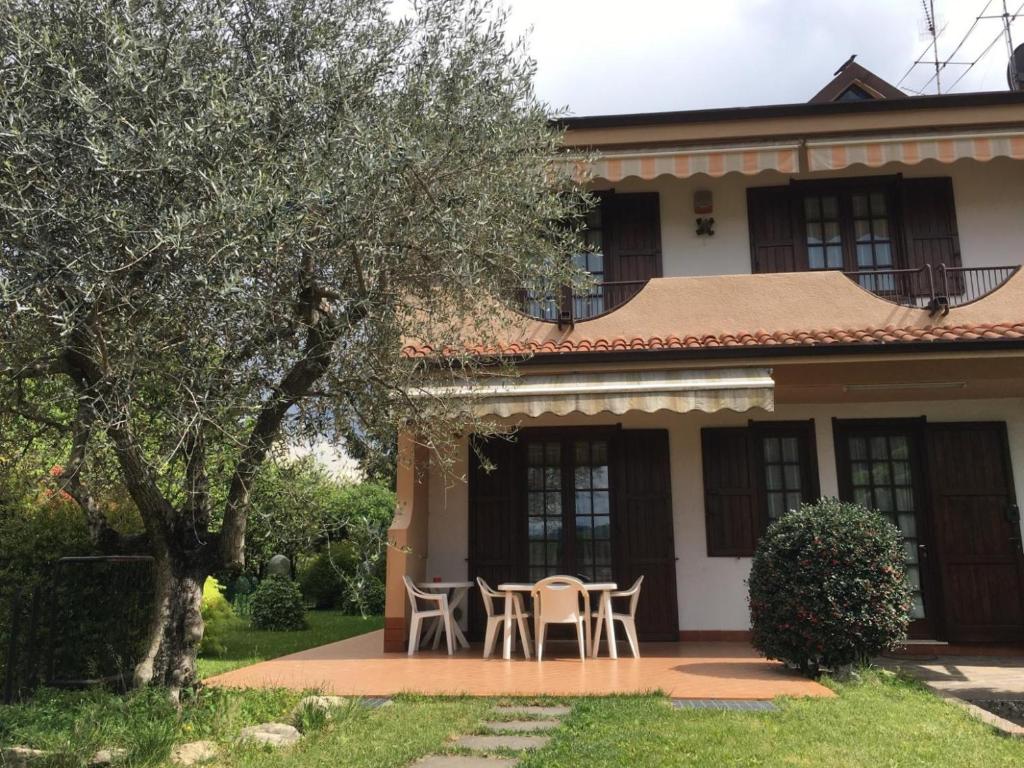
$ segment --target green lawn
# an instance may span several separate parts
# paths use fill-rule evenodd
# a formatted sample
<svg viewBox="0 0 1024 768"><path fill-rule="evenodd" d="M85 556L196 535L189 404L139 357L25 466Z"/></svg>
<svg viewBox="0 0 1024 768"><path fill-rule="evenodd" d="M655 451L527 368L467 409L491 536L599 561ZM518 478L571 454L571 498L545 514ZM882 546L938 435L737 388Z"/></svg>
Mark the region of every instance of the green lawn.
<svg viewBox="0 0 1024 768"><path fill-rule="evenodd" d="M199 677L205 678L240 667L344 639L381 628L384 624L381 617L363 617L346 615L336 611L309 611L307 615L308 629L299 631L258 631L250 629L246 621L240 618L225 640L225 652L218 656L200 657L198 664Z"/></svg>
<svg viewBox="0 0 1024 768"><path fill-rule="evenodd" d="M645 766L797 766L864 767L943 766L994 768L1024 765L1024 743L1004 738L956 707L940 701L914 683L869 672L861 682L836 685L837 699L779 700L777 713L754 713L672 709L662 696L590 698L571 701L574 711L546 748L522 761L522 768ZM229 745L243 725L270 720L287 720L300 694L282 691L235 691L205 689L188 701L179 716L153 691L120 698L104 693L41 693L30 705L0 710L0 744L23 744L62 751L71 758L60 765L76 765L100 746L125 746L133 766L161 766L174 742L205 737ZM312 722L300 746L282 753L232 746L216 764L228 768L319 768L323 766L402 767L422 755L445 750L450 736L474 732L493 702L482 699L401 696L393 706L370 710L361 706L348 707L327 724Z"/></svg>

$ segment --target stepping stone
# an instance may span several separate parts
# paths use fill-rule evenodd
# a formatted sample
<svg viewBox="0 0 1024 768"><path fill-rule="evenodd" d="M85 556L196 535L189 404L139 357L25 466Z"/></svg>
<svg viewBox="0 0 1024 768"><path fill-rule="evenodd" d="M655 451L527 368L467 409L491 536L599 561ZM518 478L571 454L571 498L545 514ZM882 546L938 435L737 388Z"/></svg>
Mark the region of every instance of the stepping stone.
<svg viewBox="0 0 1024 768"><path fill-rule="evenodd" d="M0 749L0 764L6 768L26 768L51 758L51 753L44 751L21 746L12 747Z"/></svg>
<svg viewBox="0 0 1024 768"><path fill-rule="evenodd" d="M269 745L275 747L282 747L294 745L302 738L300 732L292 726L282 723L266 723L258 725L242 728L238 740L243 742L248 741Z"/></svg>
<svg viewBox="0 0 1024 768"><path fill-rule="evenodd" d="M739 711L755 711L768 712L777 711L777 708L773 702L761 700L726 700L704 699L671 699L671 706L677 709L713 709Z"/></svg>
<svg viewBox="0 0 1024 768"><path fill-rule="evenodd" d="M293 720L301 716L304 711L311 710L319 710L323 712L328 719L333 716L333 710L348 706L350 701L347 697L318 695L312 695L305 697L299 701L293 709L292 714Z"/></svg>
<svg viewBox="0 0 1024 768"><path fill-rule="evenodd" d="M472 750L485 751L504 749L515 751L531 750L543 747L550 741L550 737L536 736L466 735L458 738L455 742L455 746Z"/></svg>
<svg viewBox="0 0 1024 768"><path fill-rule="evenodd" d="M472 756L451 756L433 755L422 758L413 764L410 768L512 768L517 765L518 761L514 759Z"/></svg>
<svg viewBox="0 0 1024 768"><path fill-rule="evenodd" d="M178 745L172 750L170 758L172 763L182 766L192 766L213 760L217 755L217 746L213 741L201 740Z"/></svg>
<svg viewBox="0 0 1024 768"><path fill-rule="evenodd" d="M95 768L105 768L115 764L124 762L127 757L127 750L115 747L98 750L91 759L89 765Z"/></svg>
<svg viewBox="0 0 1024 768"><path fill-rule="evenodd" d="M532 715L548 717L560 717L570 714L571 710L568 706L536 706L512 705L495 707L495 712L503 714L524 715Z"/></svg>
<svg viewBox="0 0 1024 768"><path fill-rule="evenodd" d="M515 720L513 721L493 721L483 723L484 727L492 731L507 731L523 733L553 730L562 724L555 720Z"/></svg>

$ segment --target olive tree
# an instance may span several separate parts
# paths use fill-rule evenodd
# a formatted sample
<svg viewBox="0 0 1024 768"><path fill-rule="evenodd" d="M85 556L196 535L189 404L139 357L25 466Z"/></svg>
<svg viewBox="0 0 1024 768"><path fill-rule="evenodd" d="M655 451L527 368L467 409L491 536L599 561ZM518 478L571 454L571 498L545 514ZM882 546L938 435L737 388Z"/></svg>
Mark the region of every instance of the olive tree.
<svg viewBox="0 0 1024 768"><path fill-rule="evenodd" d="M194 679L194 659L202 635L201 592L209 572L242 565L251 485L274 446L303 435L339 435L352 429L388 445L399 426L438 446L467 425L465 404L425 393L424 380L471 376L478 361L463 352L462 340L494 336L498 305L525 284L555 285L574 278L566 257L578 238L570 225L586 202L550 166L561 140L532 88L533 66L519 41L506 38L504 16L485 0L419 0L403 11L382 0L6 0L0 13L0 409L21 427L4 432L6 440L46 432L63 439L67 454L54 481L81 506L95 542L109 551L148 549L156 560L157 610L135 683L167 685L174 697ZM144 535L127 537L106 518L91 483L121 483L142 514ZM450 354L429 369L401 357L402 339L411 337Z"/></svg>

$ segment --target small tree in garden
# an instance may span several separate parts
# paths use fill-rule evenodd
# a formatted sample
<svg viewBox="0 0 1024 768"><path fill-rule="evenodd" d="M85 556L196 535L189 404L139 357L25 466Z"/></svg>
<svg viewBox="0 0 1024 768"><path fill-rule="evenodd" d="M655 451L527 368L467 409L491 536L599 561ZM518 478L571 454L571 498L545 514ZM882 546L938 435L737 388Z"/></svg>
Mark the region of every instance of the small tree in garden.
<svg viewBox="0 0 1024 768"><path fill-rule="evenodd" d="M403 12L384 0L6 0L0 7L0 411L11 427L0 432L0 455L17 455L26 442L48 433L66 452L54 484L81 507L95 542L107 551L150 551L156 562L155 615L135 683L166 685L174 698L195 679L195 654L203 634L201 595L206 576L242 567L253 484L275 444L302 437L360 434L368 445L391 446L400 427L430 446L447 444L458 429L487 430L468 419L465 403L422 393L426 371L399 356L403 337L452 352L445 367L428 371L431 383L463 383L478 363L461 345L467 337L489 343L499 334L494 308L528 282L543 290L579 278L566 257L578 247L578 233L563 224L582 214L583 198L550 167L561 141L532 90L533 66L487 0L419 0ZM144 534L127 537L105 513L95 490L110 479L125 489L141 514Z"/></svg>
<svg viewBox="0 0 1024 768"><path fill-rule="evenodd" d="M904 641L912 596L905 580L904 552L899 530L879 513L833 499L823 499L814 504L806 504L772 524L763 537L754 556L749 581L749 600L754 647L768 657L795 665L808 674L816 674L821 667L835 670L867 659Z"/></svg>

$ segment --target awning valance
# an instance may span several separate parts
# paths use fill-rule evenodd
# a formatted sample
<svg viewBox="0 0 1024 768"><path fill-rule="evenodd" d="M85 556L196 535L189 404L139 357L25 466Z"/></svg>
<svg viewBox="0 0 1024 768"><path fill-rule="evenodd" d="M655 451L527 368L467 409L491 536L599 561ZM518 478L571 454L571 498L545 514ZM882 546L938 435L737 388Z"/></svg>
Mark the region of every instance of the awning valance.
<svg viewBox="0 0 1024 768"><path fill-rule="evenodd" d="M605 412L618 415L631 411L653 413L659 411L684 412L697 410L707 412L726 410L741 412L756 408L774 410L774 381L768 368L729 368L725 369L574 373L484 380L465 385L430 388L428 394L470 398L477 414L502 417L581 414L592 415Z"/></svg>
<svg viewBox="0 0 1024 768"><path fill-rule="evenodd" d="M958 134L843 138L807 142L808 171L836 171L858 163L873 168L893 162L911 166L928 159L950 164L963 158L985 161L998 157L1024 159L1024 130L1011 131L958 133Z"/></svg>
<svg viewBox="0 0 1024 768"><path fill-rule="evenodd" d="M795 143L774 143L736 147L703 147L602 153L592 161L569 161L568 165L573 177L580 181L598 178L614 183L629 177L651 180L663 175L685 178L699 174L717 177L733 172L750 175L773 169L783 173L796 173L799 168L799 145Z"/></svg>

